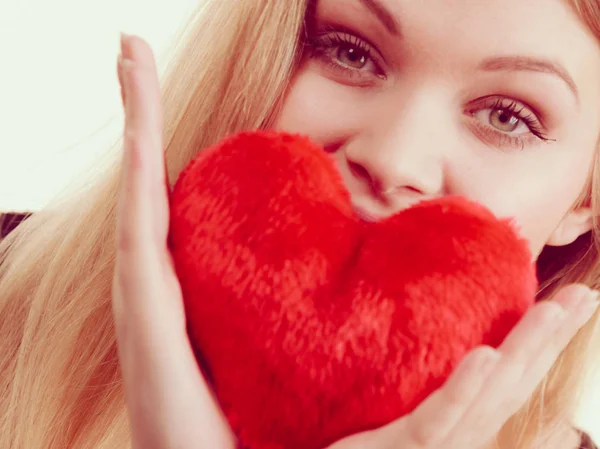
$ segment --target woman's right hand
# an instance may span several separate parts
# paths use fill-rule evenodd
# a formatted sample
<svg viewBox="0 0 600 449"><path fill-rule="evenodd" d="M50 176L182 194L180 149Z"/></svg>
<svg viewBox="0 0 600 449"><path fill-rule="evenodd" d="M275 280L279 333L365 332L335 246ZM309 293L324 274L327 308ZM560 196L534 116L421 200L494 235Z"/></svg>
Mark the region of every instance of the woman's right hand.
<svg viewBox="0 0 600 449"><path fill-rule="evenodd" d="M597 293L581 285L571 285L561 290L553 300L540 302L530 309L498 348L480 347L469 353L441 388L432 394L410 414L381 428L348 437L332 445L327 449L484 449L513 414L523 406L549 371L560 354L577 332L591 317L599 305Z"/></svg>
<svg viewBox="0 0 600 449"><path fill-rule="evenodd" d="M229 426L199 368L187 335L182 294L167 245L169 221L169 204L162 143L163 123L159 83L152 51L142 39L124 37L118 69L125 111L124 148L121 191L119 197L116 237L116 261L112 291L112 302L120 365L134 449L233 449L236 443Z"/></svg>

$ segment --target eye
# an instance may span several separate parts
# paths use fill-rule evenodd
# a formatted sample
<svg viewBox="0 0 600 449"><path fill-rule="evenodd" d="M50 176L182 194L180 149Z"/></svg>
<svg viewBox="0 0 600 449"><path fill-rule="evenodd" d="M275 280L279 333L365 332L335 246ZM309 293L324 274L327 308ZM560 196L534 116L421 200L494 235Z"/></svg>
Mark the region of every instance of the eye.
<svg viewBox="0 0 600 449"><path fill-rule="evenodd" d="M317 33L307 41L306 46L310 57L322 63L325 68L333 73L339 82L367 86L386 77L382 69L383 59L379 54L376 49L363 39L349 32L331 29Z"/></svg>
<svg viewBox="0 0 600 449"><path fill-rule="evenodd" d="M522 103L518 101L505 98L485 98L482 104L471 107L469 114L485 125L489 127L491 131L499 132L509 135L532 135L541 140L548 141L544 127L540 119L533 110Z"/></svg>
<svg viewBox="0 0 600 449"><path fill-rule="evenodd" d="M519 116L507 109L495 108L485 108L475 113L474 116L482 121L503 132L510 133L528 132L529 129L526 123Z"/></svg>
<svg viewBox="0 0 600 449"><path fill-rule="evenodd" d="M348 66L353 68L360 69L364 68L369 61L369 56L364 50L345 44L339 46L336 57L339 61Z"/></svg>
<svg viewBox="0 0 600 449"><path fill-rule="evenodd" d="M542 121L534 111L524 103L504 97L487 97L471 105L466 112L468 116L473 117L470 121L473 130L478 137L488 144L502 148L522 150L537 143L553 141L547 137L545 128Z"/></svg>
<svg viewBox="0 0 600 449"><path fill-rule="evenodd" d="M504 110L498 109L494 109L490 114L489 120L491 125L496 127L502 131L509 132L515 131L521 123L521 121L519 118Z"/></svg>

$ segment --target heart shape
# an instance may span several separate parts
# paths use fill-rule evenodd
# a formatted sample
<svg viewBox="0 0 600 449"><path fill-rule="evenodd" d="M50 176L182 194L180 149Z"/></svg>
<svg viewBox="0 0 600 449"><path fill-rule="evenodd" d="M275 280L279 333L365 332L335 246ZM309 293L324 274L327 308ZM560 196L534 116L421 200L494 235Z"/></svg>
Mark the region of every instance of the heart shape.
<svg viewBox="0 0 600 449"><path fill-rule="evenodd" d="M497 346L534 300L537 282L529 248L507 220L499 220L483 207L460 198L444 198L420 203L378 223L366 223L354 214L350 198L330 157L304 137L272 132L248 132L231 137L203 152L182 172L172 192L170 245L184 296L189 336L199 361L206 364L219 402L242 444L253 449L319 449L347 435L383 425L413 410L424 398L441 385L467 352L481 344Z"/></svg>

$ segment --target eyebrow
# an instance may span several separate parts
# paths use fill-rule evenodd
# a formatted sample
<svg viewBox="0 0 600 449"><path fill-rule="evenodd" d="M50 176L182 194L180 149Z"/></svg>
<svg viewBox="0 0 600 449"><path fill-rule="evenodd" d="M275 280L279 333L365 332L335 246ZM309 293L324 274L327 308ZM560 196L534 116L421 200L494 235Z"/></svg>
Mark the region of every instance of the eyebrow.
<svg viewBox="0 0 600 449"><path fill-rule="evenodd" d="M557 76L565 82L575 96L578 103L579 101L579 90L573 78L565 68L559 63L548 60L524 56L505 56L503 57L495 57L484 60L479 66L480 70L489 71L528 71L551 74ZM400 25L391 12L387 10L383 4L378 0L359 0L361 4L373 14L393 36L400 36Z"/></svg>
<svg viewBox="0 0 600 449"><path fill-rule="evenodd" d="M392 35L397 36L400 34L400 27L398 23L391 12L384 7L379 0L360 0L364 7L366 7L384 26Z"/></svg>
<svg viewBox="0 0 600 449"><path fill-rule="evenodd" d="M574 80L567 70L559 63L537 58L522 56L506 56L504 57L495 57L484 60L479 66L480 70L489 71L528 71L545 73L557 76L565 82L573 93L579 102L579 92L576 84Z"/></svg>

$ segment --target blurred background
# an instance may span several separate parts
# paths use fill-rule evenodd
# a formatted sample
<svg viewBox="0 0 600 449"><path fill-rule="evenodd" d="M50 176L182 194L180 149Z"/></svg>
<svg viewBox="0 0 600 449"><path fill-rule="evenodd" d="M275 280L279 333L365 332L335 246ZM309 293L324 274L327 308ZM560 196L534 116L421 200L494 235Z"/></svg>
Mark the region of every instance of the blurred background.
<svg viewBox="0 0 600 449"><path fill-rule="evenodd" d="M138 0L104 0L100 2L89 0L19 0L0 3L0 53L3 59L0 71L0 212L30 212L38 210L67 188L70 182L85 175L87 168L95 164L118 140L122 131L122 115L116 69L120 31L140 35L148 41L154 49L161 73L169 57L170 46L196 4L195 0L166 0L153 2ZM600 443L600 373L590 381L590 387L576 424L586 430Z"/></svg>
<svg viewBox="0 0 600 449"><path fill-rule="evenodd" d="M161 69L168 58L169 46L196 4L195 0L168 0L152 2L137 0L104 0L100 2L89 0L20 0L0 2L0 52L2 59L0 74L0 211L35 211L42 207L93 163L117 141L122 130L122 115L116 69L120 31L143 36L152 45Z"/></svg>

